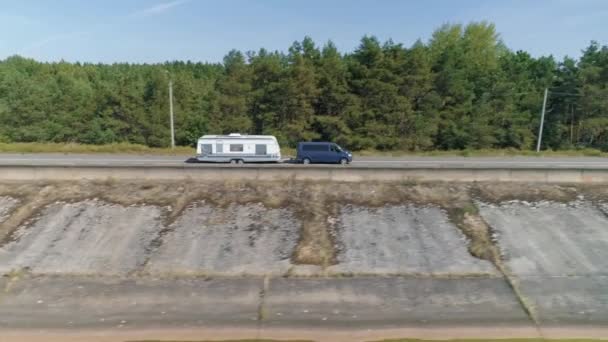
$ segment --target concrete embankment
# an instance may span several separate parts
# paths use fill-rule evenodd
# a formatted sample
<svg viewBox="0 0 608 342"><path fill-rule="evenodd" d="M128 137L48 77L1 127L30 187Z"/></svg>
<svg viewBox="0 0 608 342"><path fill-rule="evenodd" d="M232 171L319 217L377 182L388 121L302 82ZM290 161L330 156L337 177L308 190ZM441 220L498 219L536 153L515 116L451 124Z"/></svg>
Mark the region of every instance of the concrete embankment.
<svg viewBox="0 0 608 342"><path fill-rule="evenodd" d="M77 179L100 180L111 178L117 180L189 180L193 181L224 180L276 181L293 180L333 181L346 182L381 181L434 182L438 181L451 182L523 182L550 183L608 183L608 168L556 167L539 168L535 167L481 166L458 165L431 167L420 167L404 165L392 167L386 167L318 165L307 166L297 165L275 165L271 164L234 166L218 164L170 166L108 166L98 165L94 166L80 165L45 166L39 165L5 165L0 165L0 181L21 180L25 181L72 180Z"/></svg>
<svg viewBox="0 0 608 342"><path fill-rule="evenodd" d="M279 329L296 327L363 329L482 325L523 327L532 333L552 326L604 326L608 325L608 215L608 185L520 183L454 183L300 181L292 178L279 181L243 180L119 180L108 178L103 180L55 181L0 181L0 329L65 328L185 328L235 326L257 329Z"/></svg>

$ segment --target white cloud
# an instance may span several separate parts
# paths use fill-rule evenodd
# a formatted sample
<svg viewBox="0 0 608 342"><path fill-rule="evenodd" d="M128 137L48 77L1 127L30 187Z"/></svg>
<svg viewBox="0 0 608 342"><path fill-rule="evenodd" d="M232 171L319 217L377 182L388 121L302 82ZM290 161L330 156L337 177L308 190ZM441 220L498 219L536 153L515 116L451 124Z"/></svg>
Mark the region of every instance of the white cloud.
<svg viewBox="0 0 608 342"><path fill-rule="evenodd" d="M134 12L131 16L138 17L144 17L156 15L161 14L173 8L182 5L190 0L177 0L158 4L142 10Z"/></svg>
<svg viewBox="0 0 608 342"><path fill-rule="evenodd" d="M74 31L76 32L61 33L48 36L40 40L34 42L22 48L18 53L19 54L27 55L27 54L38 50L54 43L84 36L89 34L93 31ZM171 9L189 2L191 0L173 0L175 1L164 2L132 13L127 17L145 17L159 15ZM25 22L26 18L24 17L15 17L15 20L20 18L20 21ZM4 16L0 15L0 19Z"/></svg>

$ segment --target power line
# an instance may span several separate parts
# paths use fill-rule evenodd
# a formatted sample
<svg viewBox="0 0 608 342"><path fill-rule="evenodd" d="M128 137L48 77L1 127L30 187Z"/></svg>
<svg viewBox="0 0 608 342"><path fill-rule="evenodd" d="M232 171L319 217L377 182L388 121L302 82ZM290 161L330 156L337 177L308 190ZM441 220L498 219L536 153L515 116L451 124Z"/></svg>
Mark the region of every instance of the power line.
<svg viewBox="0 0 608 342"><path fill-rule="evenodd" d="M571 93L563 92L556 92L549 90L549 95L571 96L580 97L591 97L597 99L604 99L608 100L608 96L593 96L582 94Z"/></svg>
<svg viewBox="0 0 608 342"><path fill-rule="evenodd" d="M608 100L608 96L593 96L581 94L564 92L559 92L553 91L549 89L549 97L551 97L551 95L564 96L586 97L592 97L598 99L604 99ZM500 95L505 96L516 96L532 94L540 94L536 91L529 91L527 92L512 93L504 92L498 93L494 93L491 95L498 96Z"/></svg>

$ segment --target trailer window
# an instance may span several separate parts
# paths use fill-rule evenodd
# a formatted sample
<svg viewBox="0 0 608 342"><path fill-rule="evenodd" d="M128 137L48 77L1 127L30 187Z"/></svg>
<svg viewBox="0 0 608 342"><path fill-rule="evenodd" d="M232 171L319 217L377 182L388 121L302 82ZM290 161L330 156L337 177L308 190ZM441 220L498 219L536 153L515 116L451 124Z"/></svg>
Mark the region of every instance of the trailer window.
<svg viewBox="0 0 608 342"><path fill-rule="evenodd" d="M243 152L244 150L243 144L230 144L230 152Z"/></svg>
<svg viewBox="0 0 608 342"><path fill-rule="evenodd" d="M212 144L201 144L201 150L203 154L212 154Z"/></svg>
<svg viewBox="0 0 608 342"><path fill-rule="evenodd" d="M216 146L216 153L223 153L223 144L217 143Z"/></svg>

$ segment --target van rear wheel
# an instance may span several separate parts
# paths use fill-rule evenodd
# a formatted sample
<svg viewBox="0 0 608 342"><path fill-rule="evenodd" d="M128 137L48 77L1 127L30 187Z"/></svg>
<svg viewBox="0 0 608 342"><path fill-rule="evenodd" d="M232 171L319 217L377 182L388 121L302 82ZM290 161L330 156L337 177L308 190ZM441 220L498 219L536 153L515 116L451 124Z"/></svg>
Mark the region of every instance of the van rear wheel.
<svg viewBox="0 0 608 342"><path fill-rule="evenodd" d="M340 164L344 165L348 164L348 160L345 158L341 158L340 160Z"/></svg>
<svg viewBox="0 0 608 342"><path fill-rule="evenodd" d="M310 164L311 162L312 161L308 158L304 158L303 160L303 164Z"/></svg>

